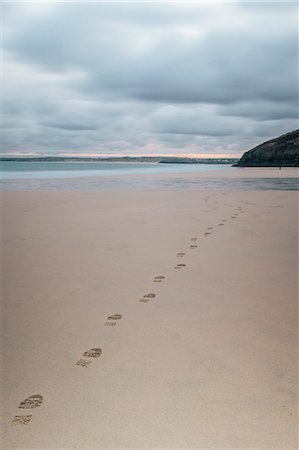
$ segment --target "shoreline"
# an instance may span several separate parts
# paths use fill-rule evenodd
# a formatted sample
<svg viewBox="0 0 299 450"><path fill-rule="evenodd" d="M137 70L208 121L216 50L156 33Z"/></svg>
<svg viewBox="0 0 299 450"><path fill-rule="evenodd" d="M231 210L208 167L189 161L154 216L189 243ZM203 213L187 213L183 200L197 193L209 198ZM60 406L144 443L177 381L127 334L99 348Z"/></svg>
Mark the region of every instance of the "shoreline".
<svg viewBox="0 0 299 450"><path fill-rule="evenodd" d="M4 179L0 180L0 192L29 190L33 192L39 191L99 191L125 191L170 190L220 190L224 189L236 191L241 190L298 190L298 169L287 168L283 170L273 169L257 169L247 168L243 170L235 170L236 168L225 169L194 172L152 173L92 174L78 173L70 170L68 176L63 176L59 174L46 178L42 172L38 172L34 178L34 173L24 178Z"/></svg>

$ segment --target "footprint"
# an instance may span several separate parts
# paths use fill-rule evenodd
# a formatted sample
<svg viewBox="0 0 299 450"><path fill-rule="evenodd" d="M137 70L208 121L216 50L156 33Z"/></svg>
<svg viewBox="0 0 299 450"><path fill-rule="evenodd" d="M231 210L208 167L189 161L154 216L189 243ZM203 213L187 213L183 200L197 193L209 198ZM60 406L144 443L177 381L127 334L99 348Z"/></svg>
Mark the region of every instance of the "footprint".
<svg viewBox="0 0 299 450"><path fill-rule="evenodd" d="M194 242L198 240L197 239L196 237L192 237L191 240L192 241Z"/></svg>
<svg viewBox="0 0 299 450"><path fill-rule="evenodd" d="M81 367L86 367L91 364L92 361L88 361L81 359L79 360L74 364Z"/></svg>
<svg viewBox="0 0 299 450"><path fill-rule="evenodd" d="M100 357L102 353L102 349L98 348L93 348L89 350L88 350L83 353L83 356L88 357L96 358Z"/></svg>
<svg viewBox="0 0 299 450"><path fill-rule="evenodd" d="M153 283L154 282L162 282L165 278L166 277L161 275L159 276L154 277Z"/></svg>
<svg viewBox="0 0 299 450"><path fill-rule="evenodd" d="M83 354L84 357L96 358L100 357L102 353L102 349L98 348L92 348L92 349L85 351ZM81 367L86 367L91 364L92 361L91 361L80 359L74 364Z"/></svg>
<svg viewBox="0 0 299 450"><path fill-rule="evenodd" d="M205 231L204 236L207 236L211 234L212 233L206 232Z"/></svg>
<svg viewBox="0 0 299 450"><path fill-rule="evenodd" d="M34 395L29 397L24 400L19 404L18 408L23 409L33 409L41 405L43 401L43 397L40 395ZM32 417L32 413L31 415L16 415L13 420L12 423L14 425L28 425Z"/></svg>
<svg viewBox="0 0 299 450"><path fill-rule="evenodd" d="M221 221L225 223L225 222L228 220L224 219Z"/></svg>
<svg viewBox="0 0 299 450"><path fill-rule="evenodd" d="M109 320L113 320L113 321L122 319L122 315L120 314L114 314L110 316L106 319Z"/></svg>
<svg viewBox="0 0 299 450"><path fill-rule="evenodd" d="M219 223L218 226L224 226L224 223Z"/></svg>
<svg viewBox="0 0 299 450"><path fill-rule="evenodd" d="M104 323L106 324L104 325L109 326L115 326L116 324L115 320L114 322L112 321L108 321Z"/></svg>
<svg viewBox="0 0 299 450"><path fill-rule="evenodd" d="M284 405L282 405L283 411L289 416L293 416L293 412L291 412L289 408L288 408Z"/></svg>
<svg viewBox="0 0 299 450"><path fill-rule="evenodd" d="M191 249L194 249L198 247L199 246L193 244L192 246L191 244L189 248Z"/></svg>
<svg viewBox="0 0 299 450"><path fill-rule="evenodd" d="M186 266L186 264L177 264L177 266L173 268L177 269L181 269L181 268Z"/></svg>
<svg viewBox="0 0 299 450"><path fill-rule="evenodd" d="M182 253L177 253L177 257L181 257L185 256L185 253L181 252Z"/></svg>
<svg viewBox="0 0 299 450"><path fill-rule="evenodd" d="M12 422L13 425L28 425L32 417L32 415L18 415L16 416L15 416Z"/></svg>
<svg viewBox="0 0 299 450"><path fill-rule="evenodd" d="M37 407L41 405L43 401L43 397L40 395L34 395L32 396L31 396L22 401L18 407L24 409L32 409Z"/></svg>
<svg viewBox="0 0 299 450"><path fill-rule="evenodd" d="M139 301L145 303L156 297L156 294L152 293L147 294L143 295L143 299L142 297Z"/></svg>
<svg viewBox="0 0 299 450"><path fill-rule="evenodd" d="M206 229L211 230L213 229L213 227L209 227Z"/></svg>

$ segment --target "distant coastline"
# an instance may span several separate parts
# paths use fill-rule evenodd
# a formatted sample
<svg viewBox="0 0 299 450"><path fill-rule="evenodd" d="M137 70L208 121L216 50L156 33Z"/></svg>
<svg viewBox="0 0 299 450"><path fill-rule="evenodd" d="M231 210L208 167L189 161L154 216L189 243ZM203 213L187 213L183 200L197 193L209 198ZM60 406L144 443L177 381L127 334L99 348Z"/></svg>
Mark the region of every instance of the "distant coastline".
<svg viewBox="0 0 299 450"><path fill-rule="evenodd" d="M70 157L48 156L42 157L0 157L0 162L98 162L109 162L150 163L184 164L225 164L232 165L238 162L239 158L199 158L177 157L148 157L144 156L140 157Z"/></svg>

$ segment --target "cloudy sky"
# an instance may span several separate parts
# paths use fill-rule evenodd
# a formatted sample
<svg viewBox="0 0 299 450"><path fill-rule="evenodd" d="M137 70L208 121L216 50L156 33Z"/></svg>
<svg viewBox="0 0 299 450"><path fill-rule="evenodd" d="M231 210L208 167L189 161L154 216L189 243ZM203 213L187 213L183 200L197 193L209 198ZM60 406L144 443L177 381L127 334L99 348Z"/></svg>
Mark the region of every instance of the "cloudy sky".
<svg viewBox="0 0 299 450"><path fill-rule="evenodd" d="M298 46L297 41L297 4L293 2L240 2L190 3L186 2L108 3L40 2L32 3L5 3L3 7L4 42L3 65L3 109L1 154L53 154L150 155L163 154L215 156L222 155L239 156L246 150L268 139L298 128L297 113L298 90L297 85Z"/></svg>

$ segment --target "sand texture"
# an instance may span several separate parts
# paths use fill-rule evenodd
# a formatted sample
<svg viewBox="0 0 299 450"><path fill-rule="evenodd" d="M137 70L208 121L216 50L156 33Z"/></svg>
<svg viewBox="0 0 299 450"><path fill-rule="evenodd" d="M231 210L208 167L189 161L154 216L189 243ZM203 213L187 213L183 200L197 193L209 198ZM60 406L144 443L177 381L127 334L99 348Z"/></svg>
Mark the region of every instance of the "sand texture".
<svg viewBox="0 0 299 450"><path fill-rule="evenodd" d="M256 191L233 192L214 191L75 192L7 192L2 194L2 382L3 448L54 449L83 448L164 448L179 449L190 448L285 449L297 447L297 193L292 191Z"/></svg>

